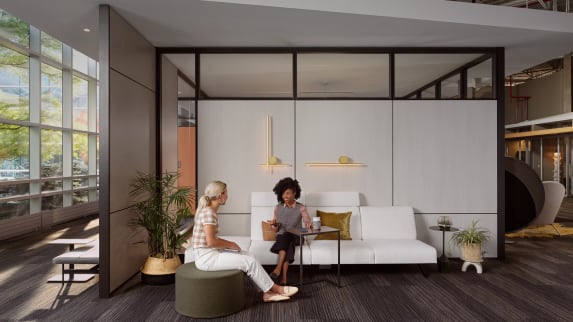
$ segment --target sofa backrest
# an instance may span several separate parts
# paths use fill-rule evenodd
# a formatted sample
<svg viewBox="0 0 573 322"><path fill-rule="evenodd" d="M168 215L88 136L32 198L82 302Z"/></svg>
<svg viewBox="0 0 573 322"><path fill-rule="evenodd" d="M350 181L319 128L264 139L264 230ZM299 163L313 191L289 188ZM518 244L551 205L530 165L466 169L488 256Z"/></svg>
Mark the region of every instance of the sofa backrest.
<svg viewBox="0 0 573 322"><path fill-rule="evenodd" d="M265 220L272 220L273 216L274 209L277 204L277 199L276 195L272 192L251 192L251 240L263 240L261 222ZM298 201L299 202L304 204L305 196L306 195L302 194Z"/></svg>
<svg viewBox="0 0 573 322"><path fill-rule="evenodd" d="M350 232L352 240L358 240L362 239L362 227L361 220L359 192L310 192L305 195L307 209L311 218L317 216L316 213L318 209L324 212L333 212L337 213L346 212L352 212L350 220Z"/></svg>
<svg viewBox="0 0 573 322"><path fill-rule="evenodd" d="M363 225L362 230L364 240L371 239L416 239L416 230L414 214L411 207L400 206L386 207L362 206L360 210Z"/></svg>

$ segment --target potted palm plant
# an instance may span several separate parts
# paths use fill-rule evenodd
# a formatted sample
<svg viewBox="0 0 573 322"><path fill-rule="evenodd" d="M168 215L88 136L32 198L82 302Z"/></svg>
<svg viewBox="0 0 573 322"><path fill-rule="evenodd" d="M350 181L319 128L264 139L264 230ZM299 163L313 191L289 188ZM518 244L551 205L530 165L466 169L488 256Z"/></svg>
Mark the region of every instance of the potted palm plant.
<svg viewBox="0 0 573 322"><path fill-rule="evenodd" d="M477 226L478 221L473 221L470 227L466 229L458 231L452 234L450 242L461 249L462 259L465 261L478 263L483 261L483 247L490 238L490 232L486 229Z"/></svg>
<svg viewBox="0 0 573 322"><path fill-rule="evenodd" d="M177 251L185 241L185 236L177 231L183 219L191 217L194 203L195 190L188 187L177 187L176 183L179 176L177 172L166 172L158 176L141 172L137 172L136 178L130 186L131 188L130 194L134 200L132 207L137 211L137 217L133 220L132 225L143 227L147 232L148 257L141 270L142 282L149 284L166 284L173 283L176 268L181 264Z"/></svg>

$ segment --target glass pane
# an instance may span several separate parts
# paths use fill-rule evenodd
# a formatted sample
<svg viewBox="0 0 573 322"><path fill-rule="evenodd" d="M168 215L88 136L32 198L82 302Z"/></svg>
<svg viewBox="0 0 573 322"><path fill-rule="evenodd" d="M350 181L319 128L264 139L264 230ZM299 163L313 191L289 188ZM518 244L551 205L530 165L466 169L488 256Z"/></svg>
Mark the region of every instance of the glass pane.
<svg viewBox="0 0 573 322"><path fill-rule="evenodd" d="M81 130L88 130L88 81L79 77L74 76L73 79L73 128Z"/></svg>
<svg viewBox="0 0 573 322"><path fill-rule="evenodd" d="M41 187L41 191L44 192L61 191L63 188L63 181L61 180L51 180L49 181L43 181Z"/></svg>
<svg viewBox="0 0 573 322"><path fill-rule="evenodd" d="M29 207L29 200L19 200L17 201L0 202L0 220L9 218L14 217L28 215L30 214Z"/></svg>
<svg viewBox="0 0 573 322"><path fill-rule="evenodd" d="M489 59L467 70L467 99L478 99L493 98L492 77L492 59Z"/></svg>
<svg viewBox="0 0 573 322"><path fill-rule="evenodd" d="M74 189L88 187L89 185L89 178L80 178L78 179L73 179L73 187Z"/></svg>
<svg viewBox="0 0 573 322"><path fill-rule="evenodd" d="M297 55L298 71L298 97L389 97L389 56L385 54L343 54L310 53Z"/></svg>
<svg viewBox="0 0 573 322"><path fill-rule="evenodd" d="M11 197L17 196L28 195L29 193L29 183L16 183L18 184L14 184L0 185L0 198Z"/></svg>
<svg viewBox="0 0 573 322"><path fill-rule="evenodd" d="M395 54L395 97L400 98L409 97L411 94L416 92L438 82L441 78L482 56L482 54ZM444 95L442 91L442 99Z"/></svg>
<svg viewBox="0 0 573 322"><path fill-rule="evenodd" d="M180 75L178 79L178 97L182 99L195 97L195 89L196 85L195 74L195 54L165 54L164 56L173 64L176 66Z"/></svg>
<svg viewBox="0 0 573 322"><path fill-rule="evenodd" d="M0 46L0 117L7 119L24 121L29 119L29 61L28 57L7 48Z"/></svg>
<svg viewBox="0 0 573 322"><path fill-rule="evenodd" d="M542 172L542 181L559 181L562 176L563 178L563 169L564 159L562 153L563 151L557 151L557 138L542 138L543 149Z"/></svg>
<svg viewBox="0 0 573 322"><path fill-rule="evenodd" d="M12 125L0 123L0 181L29 178L29 127Z"/></svg>
<svg viewBox="0 0 573 322"><path fill-rule="evenodd" d="M436 95L435 86L432 86L426 89L421 92L421 98L426 99L436 99Z"/></svg>
<svg viewBox="0 0 573 322"><path fill-rule="evenodd" d="M53 196L49 196L43 197L41 199L42 206L41 207L41 211L54 209L58 208L62 208L63 202L63 196L61 195L57 195Z"/></svg>
<svg viewBox="0 0 573 322"><path fill-rule="evenodd" d="M530 142L530 165L541 179L541 139L537 138L538 139L531 139Z"/></svg>
<svg viewBox="0 0 573 322"><path fill-rule="evenodd" d="M195 100L178 100L178 127L195 127L196 123L195 104Z"/></svg>
<svg viewBox="0 0 573 322"><path fill-rule="evenodd" d="M457 74L445 80L441 81L441 98L444 99L460 99L460 74Z"/></svg>
<svg viewBox="0 0 573 322"><path fill-rule="evenodd" d="M202 96L213 97L292 97L292 54L202 54L201 59L201 90Z"/></svg>
<svg viewBox="0 0 573 322"><path fill-rule="evenodd" d="M8 39L13 42L25 47L29 47L29 25L17 18L11 15L4 10L0 9L0 37Z"/></svg>
<svg viewBox="0 0 573 322"><path fill-rule="evenodd" d="M89 164L88 151L88 134L74 133L73 136L73 154L72 175L88 175L89 171L88 164Z"/></svg>
<svg viewBox="0 0 573 322"><path fill-rule="evenodd" d="M41 154L42 160L41 173L41 177L55 177L62 176L63 173L62 168L62 132L53 130L41 129Z"/></svg>
<svg viewBox="0 0 573 322"><path fill-rule="evenodd" d="M73 69L78 71L87 75L88 73L88 66L89 58L84 54L74 49L73 52L72 63L73 61Z"/></svg>
<svg viewBox="0 0 573 322"><path fill-rule="evenodd" d="M77 191L73 193L73 205L85 203L87 203L89 198L89 193L86 189L85 191Z"/></svg>
<svg viewBox="0 0 573 322"><path fill-rule="evenodd" d="M41 97L42 102L41 115L41 123L56 126L62 126L62 71L46 64L42 64Z"/></svg>
<svg viewBox="0 0 573 322"><path fill-rule="evenodd" d="M41 51L43 55L52 59L60 63L62 62L62 49L63 47L62 42L43 32L41 34Z"/></svg>

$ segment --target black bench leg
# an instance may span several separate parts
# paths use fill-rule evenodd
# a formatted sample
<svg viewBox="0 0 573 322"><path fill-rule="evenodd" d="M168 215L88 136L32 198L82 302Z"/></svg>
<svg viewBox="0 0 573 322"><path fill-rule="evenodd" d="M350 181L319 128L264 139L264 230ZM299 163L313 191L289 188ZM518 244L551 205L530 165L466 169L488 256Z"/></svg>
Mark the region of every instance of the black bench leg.
<svg viewBox="0 0 573 322"><path fill-rule="evenodd" d="M65 269L64 264L62 264L62 285L64 284L65 274L64 275Z"/></svg>
<svg viewBox="0 0 573 322"><path fill-rule="evenodd" d="M428 278L429 274L424 270L422 265L420 264L418 264L418 267L425 278Z"/></svg>

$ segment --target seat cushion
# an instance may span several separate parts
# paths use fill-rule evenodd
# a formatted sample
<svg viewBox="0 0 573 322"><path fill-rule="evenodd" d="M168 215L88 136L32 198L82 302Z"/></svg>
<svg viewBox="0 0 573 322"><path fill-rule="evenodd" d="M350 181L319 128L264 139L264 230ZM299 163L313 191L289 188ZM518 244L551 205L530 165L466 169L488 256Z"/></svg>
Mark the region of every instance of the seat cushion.
<svg viewBox="0 0 573 322"><path fill-rule="evenodd" d="M271 248L275 241L252 241L250 247L249 252L263 265L276 265L277 263L278 255L270 251ZM303 251L303 262L305 265L311 263L311 252L309 246L305 243ZM295 249L294 262L293 264L300 264L300 247L296 245Z"/></svg>
<svg viewBox="0 0 573 322"><path fill-rule="evenodd" d="M412 264L437 263L437 253L435 248L418 240L412 239L372 239L364 241L373 249L375 260L375 264Z"/></svg>
<svg viewBox="0 0 573 322"><path fill-rule="evenodd" d="M341 240L340 245L340 264L374 264L374 252L372 248L362 240ZM309 242L310 246L312 260L312 264L337 264L337 241L329 240L313 240Z"/></svg>

